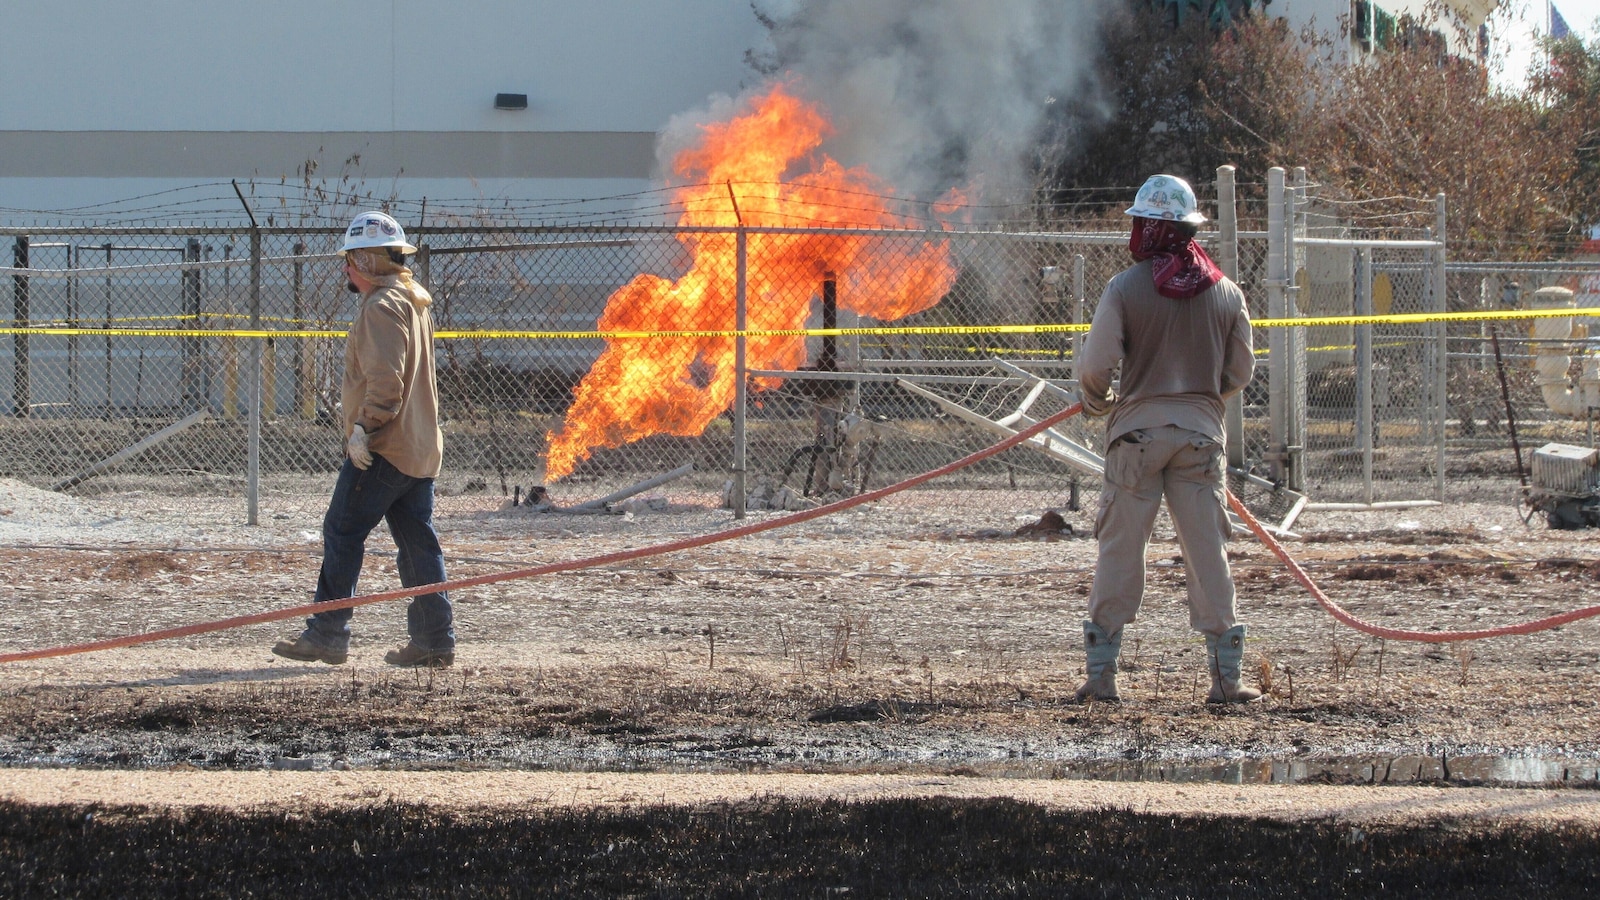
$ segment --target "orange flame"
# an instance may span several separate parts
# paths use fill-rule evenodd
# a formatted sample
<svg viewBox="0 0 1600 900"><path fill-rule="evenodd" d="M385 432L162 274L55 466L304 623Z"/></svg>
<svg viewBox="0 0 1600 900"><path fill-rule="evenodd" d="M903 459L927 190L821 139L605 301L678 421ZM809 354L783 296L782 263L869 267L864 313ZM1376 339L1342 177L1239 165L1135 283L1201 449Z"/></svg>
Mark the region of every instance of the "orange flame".
<svg viewBox="0 0 1600 900"><path fill-rule="evenodd" d="M818 150L831 129L820 111L779 86L751 103L747 111L731 120L703 127L703 140L674 158L673 170L683 186L675 191L684 226L772 226L908 228L919 224L892 212L883 198L890 192L868 170L844 167ZM563 478L596 447L615 447L656 434L696 436L734 403L736 384L734 337L613 338L575 390L574 401L561 428L548 434L547 481ZM895 320L931 307L949 291L957 272L943 243L842 235L750 235L747 250L747 328L754 331L804 329L821 281L830 274L837 281L840 307L881 320ZM736 239L731 233L681 236L693 264L676 281L642 273L612 294L597 324L601 332L731 331L735 325L737 278ZM748 336L746 354L749 368L794 369L806 363L805 339L799 336ZM757 390L776 387L782 379L761 379Z"/></svg>

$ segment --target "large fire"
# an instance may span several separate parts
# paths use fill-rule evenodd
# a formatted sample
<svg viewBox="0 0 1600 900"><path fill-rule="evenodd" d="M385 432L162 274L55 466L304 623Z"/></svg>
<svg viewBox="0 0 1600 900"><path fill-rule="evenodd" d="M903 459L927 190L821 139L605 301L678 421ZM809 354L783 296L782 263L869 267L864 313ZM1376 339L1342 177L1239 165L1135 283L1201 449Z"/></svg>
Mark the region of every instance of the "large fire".
<svg viewBox="0 0 1600 900"><path fill-rule="evenodd" d="M889 210L888 190L870 171L845 167L818 150L831 128L819 109L779 86L751 102L741 116L703 128L703 140L673 159L681 226L733 226L907 228L921 225ZM579 385L563 425L548 435L547 482L564 477L596 447L615 447L656 434L699 436L736 398L734 337L618 337L611 340ZM835 278L841 308L888 322L929 308L947 293L957 274L945 243L901 238L806 234L759 234L748 236L746 287L748 331L803 329L823 279ZM735 328L737 260L734 234L689 234L680 238L693 262L677 281L642 273L611 295L597 326L603 332L728 332ZM805 339L799 336L748 336L746 352L750 369L794 369L806 363ZM753 384L756 390L775 388L782 379L767 379Z"/></svg>

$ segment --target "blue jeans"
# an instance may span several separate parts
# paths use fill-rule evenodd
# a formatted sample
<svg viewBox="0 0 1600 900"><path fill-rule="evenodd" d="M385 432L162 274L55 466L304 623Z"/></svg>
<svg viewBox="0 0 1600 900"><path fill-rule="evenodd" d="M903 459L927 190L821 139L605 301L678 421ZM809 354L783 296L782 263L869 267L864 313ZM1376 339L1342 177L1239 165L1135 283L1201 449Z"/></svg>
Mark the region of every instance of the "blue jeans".
<svg viewBox="0 0 1600 900"><path fill-rule="evenodd" d="M324 553L315 598L319 602L355 596L367 537L380 521L386 521L398 549L397 566L403 587L440 583L446 580L442 551L431 521L434 503L434 480L407 476L377 454L366 471L356 467L347 459L343 462L323 525ZM412 598L407 611L408 636L415 645L430 650L451 650L455 643L451 603L445 593L427 593ZM347 648L353 609L345 608L316 614L307 619L307 637L324 647Z"/></svg>

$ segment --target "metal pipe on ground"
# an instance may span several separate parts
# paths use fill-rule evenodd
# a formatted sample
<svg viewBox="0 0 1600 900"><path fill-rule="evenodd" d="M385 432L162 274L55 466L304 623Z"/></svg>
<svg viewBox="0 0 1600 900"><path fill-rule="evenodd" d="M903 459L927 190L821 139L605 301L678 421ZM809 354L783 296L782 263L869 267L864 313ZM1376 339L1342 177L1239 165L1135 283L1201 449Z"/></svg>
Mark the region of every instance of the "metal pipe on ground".
<svg viewBox="0 0 1600 900"><path fill-rule="evenodd" d="M52 491L63 491L79 484L93 476L123 463L154 445L185 430L206 416L208 411L202 407L182 419L78 473L52 486Z"/></svg>
<svg viewBox="0 0 1600 900"><path fill-rule="evenodd" d="M1338 502L1308 502L1304 507L1306 511L1372 511L1439 507L1445 505L1439 500L1403 500L1401 501L1378 501L1370 503Z"/></svg>
<svg viewBox="0 0 1600 900"><path fill-rule="evenodd" d="M651 478L598 499L575 505L572 509L602 509L608 505L687 475L694 471L694 463L687 463L678 468Z"/></svg>

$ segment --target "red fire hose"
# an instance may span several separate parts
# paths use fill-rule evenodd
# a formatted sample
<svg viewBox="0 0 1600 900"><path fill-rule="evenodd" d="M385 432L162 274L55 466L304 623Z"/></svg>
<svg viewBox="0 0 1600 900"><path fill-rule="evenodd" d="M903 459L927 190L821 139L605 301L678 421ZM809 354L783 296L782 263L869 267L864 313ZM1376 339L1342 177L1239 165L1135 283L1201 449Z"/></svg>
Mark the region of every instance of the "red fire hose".
<svg viewBox="0 0 1600 900"><path fill-rule="evenodd" d="M56 647L0 654L0 664L74 655L202 634L410 597L625 562L641 558L681 551L797 524L871 502L950 473L1011 448L1082 411L1081 404L1075 404L992 445L940 467L893 484L811 509L698 537L568 561L335 600L325 601L132 635ZM1279 542L1274 539L1230 490L1226 499L1254 533L1275 554L1321 606L1337 620L1357 630L1385 639L1436 643L1532 633L1600 614L1600 604L1515 625L1469 631L1427 632L1382 627L1360 620L1329 600Z"/></svg>
<svg viewBox="0 0 1600 900"><path fill-rule="evenodd" d="M1517 624L1477 630L1430 632L1390 628L1369 623L1353 615L1328 598L1284 548L1259 522L1230 490L1226 496L1230 505L1251 530L1285 565L1294 577L1331 616L1343 624L1379 638L1428 643L1442 643L1537 632L1583 619L1600 615L1600 604Z"/></svg>
<svg viewBox="0 0 1600 900"><path fill-rule="evenodd" d="M698 537L568 561L342 599L326 601L132 635L70 645L0 654L0 663L42 659L124 647L230 629L410 597L421 594L448 591L611 564L685 550L805 522L884 497L937 478L1009 449L1080 412L1082 404L1075 404L995 444L940 467L893 484L811 509Z"/></svg>

